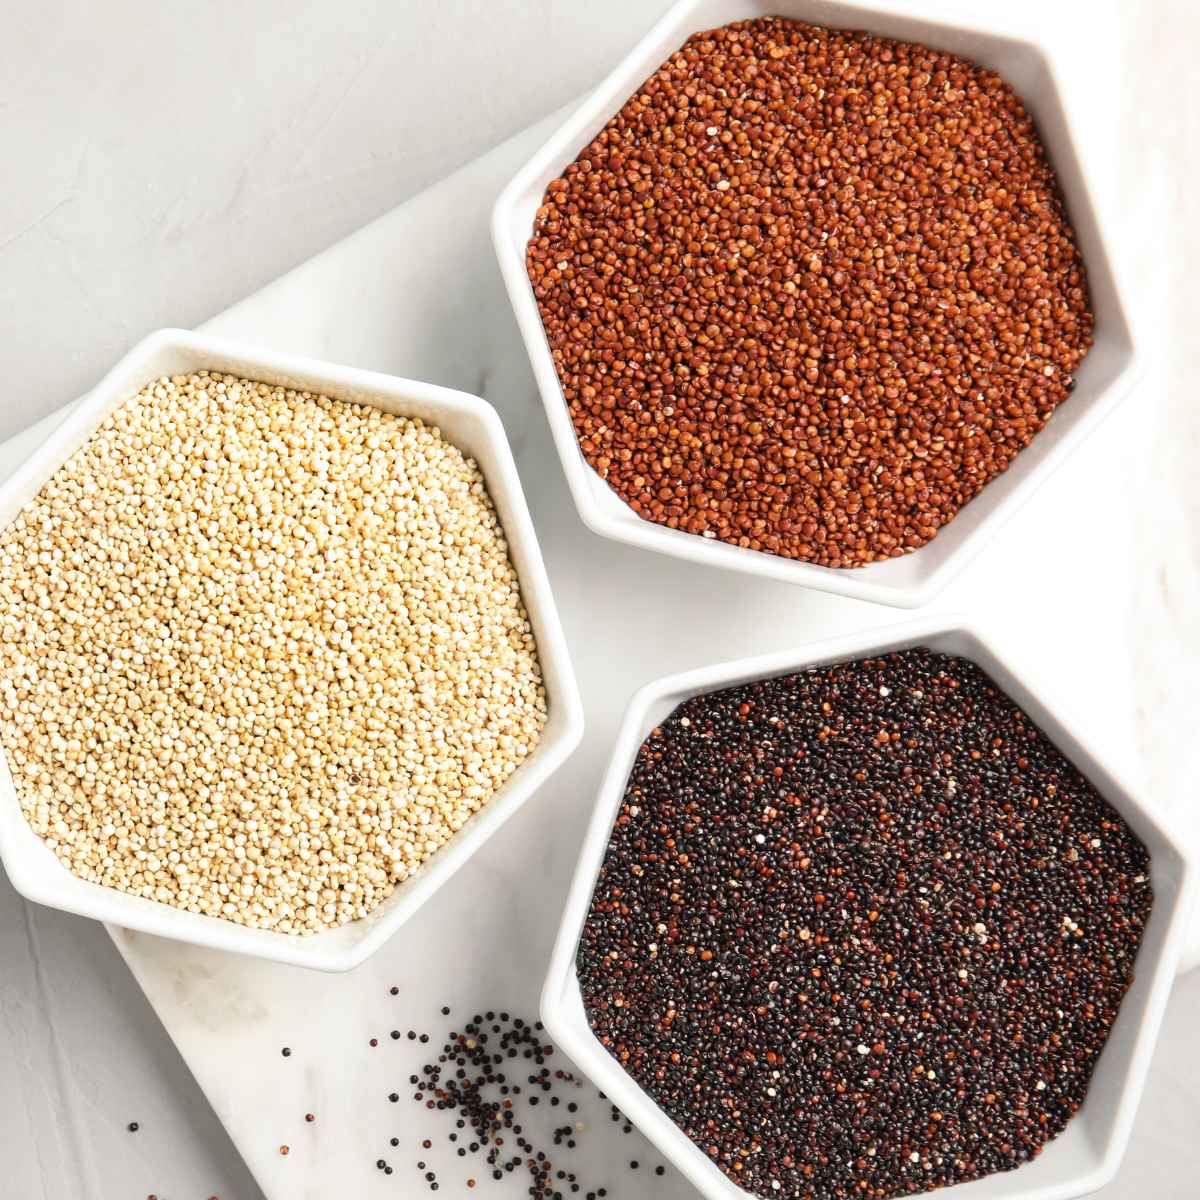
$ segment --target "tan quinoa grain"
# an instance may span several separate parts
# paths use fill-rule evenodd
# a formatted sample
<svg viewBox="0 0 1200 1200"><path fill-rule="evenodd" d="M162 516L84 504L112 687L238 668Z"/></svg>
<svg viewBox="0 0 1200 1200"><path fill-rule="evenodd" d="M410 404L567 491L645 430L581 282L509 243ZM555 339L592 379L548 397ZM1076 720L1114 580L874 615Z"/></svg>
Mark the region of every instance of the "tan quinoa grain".
<svg viewBox="0 0 1200 1200"><path fill-rule="evenodd" d="M1084 271L1049 163L1023 103L999 76L951 54L913 44L765 17L696 34L646 81L545 194L527 251L527 270L584 457L645 520L728 543L833 567L852 567L906 553L924 544L1024 448L1068 395L1093 335Z"/></svg>
<svg viewBox="0 0 1200 1200"><path fill-rule="evenodd" d="M477 466L430 426L368 407L202 371L155 381L113 413L0 535L0 733L20 800L31 826L76 875L129 893L259 928L307 934L365 916L454 835L532 751L546 720L546 702L533 637L501 528Z"/></svg>

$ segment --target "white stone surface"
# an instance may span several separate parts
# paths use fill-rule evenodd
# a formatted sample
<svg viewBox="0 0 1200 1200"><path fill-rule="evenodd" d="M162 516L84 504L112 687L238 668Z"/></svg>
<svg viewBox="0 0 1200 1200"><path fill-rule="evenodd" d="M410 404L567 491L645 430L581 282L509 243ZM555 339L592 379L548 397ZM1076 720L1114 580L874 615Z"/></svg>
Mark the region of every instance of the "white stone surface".
<svg viewBox="0 0 1200 1200"><path fill-rule="evenodd" d="M6 6L0 55L0 131L8 167L0 201L0 295L7 297L3 436L78 394L127 345L155 324L195 322L580 90L663 5L622 3L254 4ZM893 618L890 611L669 562L593 538L573 513L485 240L487 207L522 150L511 145L220 318L212 327L235 336L477 391L500 408L518 457L588 704L589 731L577 757L387 949L355 975L330 979L118 934L118 943L270 1199L426 1194L410 1168L421 1127L407 1093L396 1110L383 1097L409 1074L410 1051L385 1037L392 1026L437 1029L436 1007L504 1004L531 1014L580 832L622 704L638 683L668 671ZM1123 248L1138 285L1149 371L1139 391L1005 532L939 606L970 609L1163 805L1194 821L1200 717L1200 516L1192 288L1200 253L1189 219L1200 160L1197 112L1185 88L1200 17L1185 0L1146 6L1081 1L1054 6L1065 79L1126 235ZM100 928L23 904L0 882L0 1105L1 1196L252 1200L260 1194ZM1195 1197L1200 1164L1193 1117L1200 1102L1199 975L1177 987L1128 1159L1104 1200ZM635 1175L607 1168L610 1196L688 1196L679 1181ZM611 1160L657 1161L635 1135L615 1146L606 1123L586 1143L594 1169ZM393 1178L373 1168L393 1131L404 1138ZM1047 5L1008 4L1011 24L1050 21Z"/></svg>

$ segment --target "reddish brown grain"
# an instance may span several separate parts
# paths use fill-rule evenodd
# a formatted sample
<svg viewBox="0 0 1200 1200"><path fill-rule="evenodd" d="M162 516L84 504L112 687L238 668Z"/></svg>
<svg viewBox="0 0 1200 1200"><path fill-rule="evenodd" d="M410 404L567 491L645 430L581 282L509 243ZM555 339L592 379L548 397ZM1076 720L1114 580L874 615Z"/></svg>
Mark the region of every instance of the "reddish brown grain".
<svg viewBox="0 0 1200 1200"><path fill-rule="evenodd" d="M671 528L825 566L851 567L910 552L926 542L1024 448L1068 395L1093 333L1084 270L1041 144L1022 102L1000 77L958 57L924 47L770 17L697 34L650 78L546 192L527 251L527 268L584 457L640 516Z"/></svg>

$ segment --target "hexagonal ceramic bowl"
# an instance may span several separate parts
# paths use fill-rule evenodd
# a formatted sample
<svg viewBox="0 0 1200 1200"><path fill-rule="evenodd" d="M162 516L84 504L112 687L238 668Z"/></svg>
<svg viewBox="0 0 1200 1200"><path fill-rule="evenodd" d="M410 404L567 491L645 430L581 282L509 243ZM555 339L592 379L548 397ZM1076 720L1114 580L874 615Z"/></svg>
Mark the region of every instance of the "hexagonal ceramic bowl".
<svg viewBox="0 0 1200 1200"><path fill-rule="evenodd" d="M371 406L431 423L479 464L503 527L536 638L548 699L548 721L536 749L487 804L450 841L367 917L333 930L303 937L249 928L206 915L195 914L76 878L32 831L21 811L5 756L0 753L0 857L15 888L30 900L140 931L215 948L330 971L348 970L364 960L402 925L542 785L578 744L584 727L581 704L539 547L501 420L490 405L474 396L432 385L281 354L179 330L161 330L142 341L69 414L19 472L0 487L0 528L8 524L55 470L86 441L104 418L148 382L161 376L210 369Z"/></svg>
<svg viewBox="0 0 1200 1200"><path fill-rule="evenodd" d="M495 249L574 501L584 522L597 533L664 554L899 607L915 607L928 602L978 552L995 531L1078 446L1129 390L1136 376L1133 338L1108 246L1110 242L1098 212L1048 53L1041 46L996 33L929 0L913 0L897 12L850 0L681 0L662 18L508 184L495 205L492 227ZM1095 343L1078 373L1075 391L1005 473L995 479L926 545L905 556L850 569L834 569L746 549L660 526L641 518L612 491L581 455L524 265L525 249L547 185L578 155L644 80L694 33L736 20L776 14L827 26L852 28L947 49L994 69L1013 85L1032 113L1056 171L1088 271L1096 322Z"/></svg>
<svg viewBox="0 0 1200 1200"><path fill-rule="evenodd" d="M984 638L960 620L943 617L921 619L758 658L744 659L661 679L642 688L629 703L586 835L541 1000L542 1019L556 1042L708 1200L747 1200L749 1194L730 1180L694 1145L603 1047L586 1022L574 957L597 877L637 751L644 738L682 701L697 694L806 668L920 645L966 657L981 666L1024 710L1123 816L1151 852L1155 902L1137 958L1135 978L1093 1076L1090 1091L1079 1113L1039 1157L1015 1170L938 1191L949 1200L1066 1200L1098 1189L1113 1176L1126 1146L1194 901L1196 864L1181 838L1104 764L1084 732L1050 709Z"/></svg>

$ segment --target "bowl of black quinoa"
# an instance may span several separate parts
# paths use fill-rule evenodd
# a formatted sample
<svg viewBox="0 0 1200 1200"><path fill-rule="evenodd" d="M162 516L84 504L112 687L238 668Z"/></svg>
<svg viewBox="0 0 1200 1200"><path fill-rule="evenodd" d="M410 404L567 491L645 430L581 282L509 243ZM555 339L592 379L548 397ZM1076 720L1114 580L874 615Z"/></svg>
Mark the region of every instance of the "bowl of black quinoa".
<svg viewBox="0 0 1200 1200"><path fill-rule="evenodd" d="M1112 1178L1124 1151L1177 961L1195 886L1195 864L1181 839L987 640L959 619L936 617L661 679L642 688L628 708L583 847L542 998L542 1018L555 1041L708 1198L891 1199L939 1188L1008 1200L1043 1200L1086 1194Z"/></svg>

